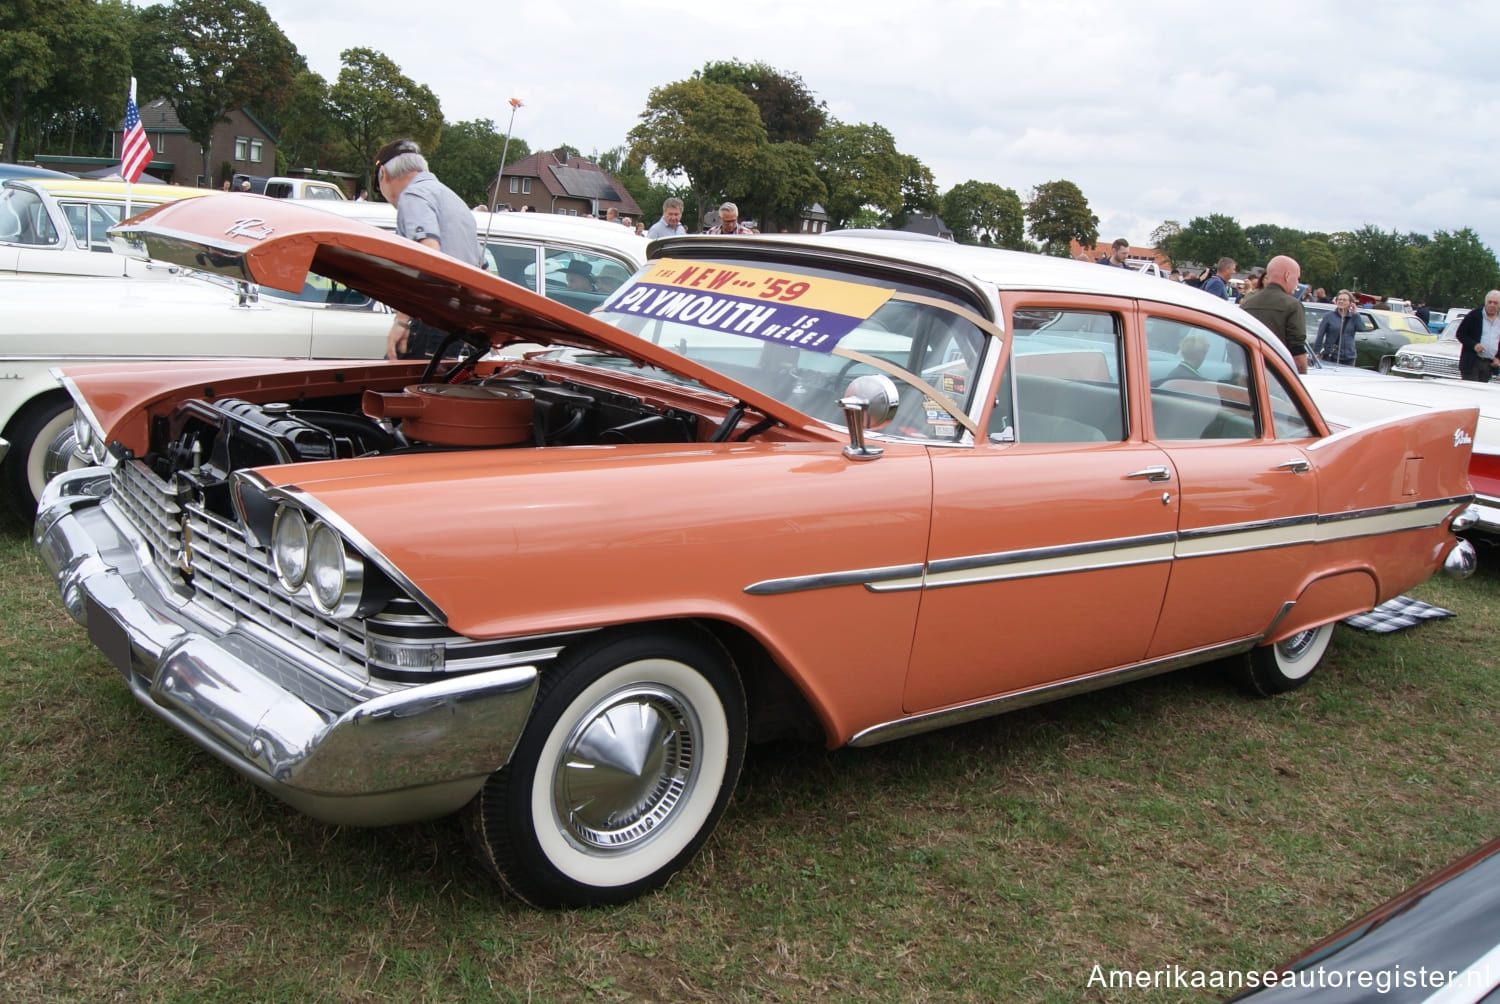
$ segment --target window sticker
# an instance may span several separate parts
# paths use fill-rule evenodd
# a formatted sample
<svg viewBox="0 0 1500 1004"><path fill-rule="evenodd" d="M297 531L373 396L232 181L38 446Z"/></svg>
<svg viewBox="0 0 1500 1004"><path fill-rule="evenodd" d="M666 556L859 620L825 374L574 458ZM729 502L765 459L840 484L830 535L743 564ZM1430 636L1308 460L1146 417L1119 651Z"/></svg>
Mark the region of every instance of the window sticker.
<svg viewBox="0 0 1500 1004"><path fill-rule="evenodd" d="M605 310L693 325L708 330L725 332L827 353L886 302L895 291L819 276L798 275L751 267L663 259L654 264L636 283L614 294L604 305Z"/></svg>

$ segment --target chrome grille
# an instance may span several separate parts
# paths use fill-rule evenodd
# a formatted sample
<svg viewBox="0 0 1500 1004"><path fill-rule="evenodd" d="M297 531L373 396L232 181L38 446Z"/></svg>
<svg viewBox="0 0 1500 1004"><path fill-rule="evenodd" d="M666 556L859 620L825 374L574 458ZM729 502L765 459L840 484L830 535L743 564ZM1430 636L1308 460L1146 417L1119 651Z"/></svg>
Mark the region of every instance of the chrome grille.
<svg viewBox="0 0 1500 1004"><path fill-rule="evenodd" d="M171 583L190 596L189 607L195 618L223 629L251 626L345 674L368 680L364 622L359 619L335 620L315 610L307 600L290 597L277 586L268 550L249 540L238 525L220 518L193 501L180 500L175 492L142 462L133 459L117 466L111 487L116 514L137 531L154 567ZM191 580L181 570L184 516L188 529ZM429 618L417 618L430 627L436 623Z"/></svg>

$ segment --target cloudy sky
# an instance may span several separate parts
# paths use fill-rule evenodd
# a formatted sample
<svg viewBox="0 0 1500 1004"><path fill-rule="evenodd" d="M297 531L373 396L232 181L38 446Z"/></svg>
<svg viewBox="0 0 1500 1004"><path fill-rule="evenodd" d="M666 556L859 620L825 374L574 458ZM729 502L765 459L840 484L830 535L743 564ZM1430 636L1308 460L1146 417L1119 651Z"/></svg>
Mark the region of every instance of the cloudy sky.
<svg viewBox="0 0 1500 1004"><path fill-rule="evenodd" d="M448 121L490 118L504 131L511 96L524 102L513 129L534 151L567 143L588 154L623 144L654 87L685 78L709 61L736 59L798 73L835 119L884 125L902 150L928 165L942 190L969 179L999 183L1026 197L1032 185L1064 178L1077 183L1100 219L1101 236L1145 244L1158 224L1222 211L1246 226L1262 222L1330 232L1372 225L1402 232L1472 227L1492 249L1500 245L1500 3L1349 0L1231 4L1123 0L1107 3L1056 0L931 0L918 4L876 0L574 0L552 3L457 0L265 0L269 12L318 73L333 82L344 47L377 48L438 95Z"/></svg>

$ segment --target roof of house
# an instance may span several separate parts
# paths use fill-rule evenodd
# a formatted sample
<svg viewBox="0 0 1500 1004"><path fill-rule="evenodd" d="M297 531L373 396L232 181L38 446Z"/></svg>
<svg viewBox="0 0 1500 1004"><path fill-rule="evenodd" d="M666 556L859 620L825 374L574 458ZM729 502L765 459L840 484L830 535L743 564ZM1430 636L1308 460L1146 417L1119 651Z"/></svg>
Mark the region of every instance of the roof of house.
<svg viewBox="0 0 1500 1004"><path fill-rule="evenodd" d="M527 176L539 178L552 197L570 197L597 202L599 211L613 207L623 214L638 215L641 208L619 182L592 162L569 154L564 149L537 153L507 166L501 171L501 176Z"/></svg>
<svg viewBox="0 0 1500 1004"><path fill-rule="evenodd" d="M907 231L944 237L952 240L953 232L938 215L916 214L910 214L903 229Z"/></svg>

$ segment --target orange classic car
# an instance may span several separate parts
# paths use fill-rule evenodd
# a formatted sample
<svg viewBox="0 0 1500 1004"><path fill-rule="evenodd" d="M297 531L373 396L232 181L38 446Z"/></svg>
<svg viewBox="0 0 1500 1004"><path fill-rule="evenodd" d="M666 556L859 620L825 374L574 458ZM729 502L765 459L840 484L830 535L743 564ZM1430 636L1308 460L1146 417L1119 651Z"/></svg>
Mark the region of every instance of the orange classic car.
<svg viewBox="0 0 1500 1004"><path fill-rule="evenodd" d="M64 370L91 465L59 475L44 491L34 533L66 605L143 704L251 780L315 817L372 825L465 811L478 853L509 890L539 906L620 902L660 886L688 863L726 809L747 742L811 736L831 747L879 742L1213 659L1265 694L1306 683L1340 619L1369 609L1441 571L1470 572L1474 551L1453 532L1466 522L1475 410L1437 411L1339 430L1320 417L1280 343L1243 311L1157 279L1072 261L888 236L674 238L653 244L652 261L589 316L388 234L296 205L226 197L179 202L121 225L157 258L293 291L313 271L449 331L449 350L426 362L199 361ZM491 351L522 342L547 347L517 360Z"/></svg>

